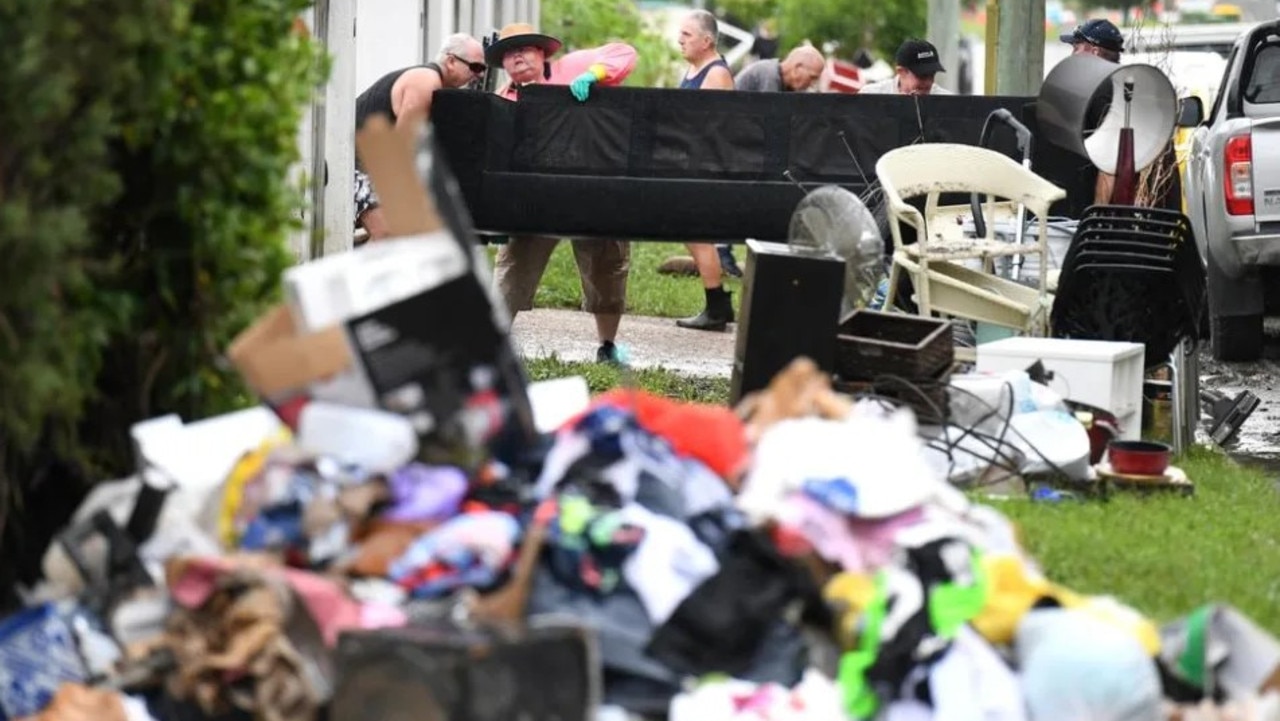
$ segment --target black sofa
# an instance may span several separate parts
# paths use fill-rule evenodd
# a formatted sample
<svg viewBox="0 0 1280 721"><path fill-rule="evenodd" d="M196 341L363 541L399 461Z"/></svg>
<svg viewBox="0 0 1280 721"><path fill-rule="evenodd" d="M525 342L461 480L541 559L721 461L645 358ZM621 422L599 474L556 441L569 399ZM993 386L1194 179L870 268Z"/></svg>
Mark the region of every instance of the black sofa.
<svg viewBox="0 0 1280 721"><path fill-rule="evenodd" d="M566 237L613 237L640 240L785 240L790 217L803 192L784 173L809 188L832 182L858 193L873 179L876 160L888 150L918 141L978 144L989 113L1005 107L1035 134L1034 98L971 96L861 96L803 93L693 92L666 89L594 88L589 102L578 104L564 87L536 86L524 90L518 103L474 91L439 91L433 101L432 122L437 143L458 181L476 228L487 234L545 234ZM1035 143L1031 168L1068 191L1068 197L1053 210L1056 215L1076 216L1090 204L1096 171L1084 159L1044 142ZM1019 160L1012 131L999 130L988 145ZM844 141L858 158L854 163Z"/></svg>

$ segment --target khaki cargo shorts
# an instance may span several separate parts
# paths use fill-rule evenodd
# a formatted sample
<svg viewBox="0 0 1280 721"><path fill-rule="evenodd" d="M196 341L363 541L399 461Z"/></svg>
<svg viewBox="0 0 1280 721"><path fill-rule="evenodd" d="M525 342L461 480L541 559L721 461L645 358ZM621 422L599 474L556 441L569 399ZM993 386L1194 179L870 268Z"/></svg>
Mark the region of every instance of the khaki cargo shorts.
<svg viewBox="0 0 1280 721"><path fill-rule="evenodd" d="M581 239L571 241L583 289L583 311L601 314L621 314L625 311L627 281L630 264L630 241L603 239ZM535 295L551 255L560 239L555 237L533 236L516 236L500 247L496 258L494 281L510 312L514 313L532 309Z"/></svg>

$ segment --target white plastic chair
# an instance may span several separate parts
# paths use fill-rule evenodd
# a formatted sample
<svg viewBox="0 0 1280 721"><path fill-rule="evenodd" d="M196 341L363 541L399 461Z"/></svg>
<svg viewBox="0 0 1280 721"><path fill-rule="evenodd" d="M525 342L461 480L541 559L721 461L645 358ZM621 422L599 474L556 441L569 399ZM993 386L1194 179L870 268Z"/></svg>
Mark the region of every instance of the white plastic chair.
<svg viewBox="0 0 1280 721"><path fill-rule="evenodd" d="M962 144L926 143L897 148L880 157L875 169L885 196L894 249L885 308L892 310L900 271L911 274L920 315L929 316L935 312L1009 327L1034 335L1045 335L1051 301L1047 285L1047 220L1051 204L1065 197L1066 192L998 151ZM946 219L954 217L953 208L939 208L938 199L942 193L977 193L986 197L984 212L991 219L1001 210L1021 204L1038 218L1039 230L1033 243L1017 244L995 239L995 222L988 222L986 238L966 238L944 231ZM994 274L994 258L1017 255L1038 255L1039 285L1033 289ZM904 246L899 223L906 222L916 230L917 242ZM924 214L906 203L904 199L927 195ZM983 272L976 271L956 261L981 259Z"/></svg>

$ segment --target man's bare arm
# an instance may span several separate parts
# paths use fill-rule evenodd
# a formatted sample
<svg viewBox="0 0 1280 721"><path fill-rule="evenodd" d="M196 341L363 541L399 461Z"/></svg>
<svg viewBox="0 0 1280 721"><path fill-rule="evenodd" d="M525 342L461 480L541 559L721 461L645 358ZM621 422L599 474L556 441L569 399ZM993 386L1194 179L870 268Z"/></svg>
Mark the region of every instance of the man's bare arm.
<svg viewBox="0 0 1280 721"><path fill-rule="evenodd" d="M702 85L702 89L717 90L733 90L735 86L733 77L727 68L720 66L716 66L709 71Z"/></svg>
<svg viewBox="0 0 1280 721"><path fill-rule="evenodd" d="M442 85L435 73L425 69L409 71L393 91L392 98L392 107L397 117L397 126L407 122L419 121L428 118L434 93Z"/></svg>
<svg viewBox="0 0 1280 721"><path fill-rule="evenodd" d="M1099 170L1095 184L1094 204L1110 204L1114 189L1115 176Z"/></svg>

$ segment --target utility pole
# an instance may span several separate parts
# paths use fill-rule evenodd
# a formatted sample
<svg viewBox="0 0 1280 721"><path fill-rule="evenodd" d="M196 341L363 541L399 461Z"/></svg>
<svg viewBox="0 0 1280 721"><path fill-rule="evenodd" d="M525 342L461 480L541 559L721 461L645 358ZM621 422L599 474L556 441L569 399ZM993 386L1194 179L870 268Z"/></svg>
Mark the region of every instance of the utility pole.
<svg viewBox="0 0 1280 721"><path fill-rule="evenodd" d="M1045 35L1045 0L987 0L986 85L988 94L1011 96L1025 96L1038 94L1044 73Z"/></svg>
<svg viewBox="0 0 1280 721"><path fill-rule="evenodd" d="M959 61L960 9L961 0L928 0L927 31L927 38L939 51L941 63L947 72L940 74L936 81L940 85L954 92L959 90Z"/></svg>

